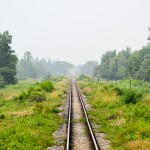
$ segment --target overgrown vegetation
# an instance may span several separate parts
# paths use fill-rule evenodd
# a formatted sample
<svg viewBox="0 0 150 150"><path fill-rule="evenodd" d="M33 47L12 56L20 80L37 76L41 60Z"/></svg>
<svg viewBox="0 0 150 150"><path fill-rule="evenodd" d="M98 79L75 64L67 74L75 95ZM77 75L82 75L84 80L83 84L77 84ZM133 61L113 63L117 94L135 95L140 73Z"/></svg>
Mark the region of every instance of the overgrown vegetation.
<svg viewBox="0 0 150 150"><path fill-rule="evenodd" d="M45 149L53 144L54 140L52 135L58 127L62 121L62 120L58 114L60 112L59 107L62 105L63 101L64 92L66 88L68 82L65 78L61 78L60 82L53 82L45 81L38 83L34 81L23 81L15 85L12 85L0 90L0 127L1 125L0 132L0 149L4 150L8 148L12 150L20 149L37 150ZM42 89L40 85L46 83L51 83L45 85L53 85L51 92L46 92L47 90ZM44 99L40 99L43 95L40 94L44 92ZM15 95L12 95L12 91L14 91ZM39 93L39 95L36 94ZM54 89L55 86L55 91Z"/></svg>
<svg viewBox="0 0 150 150"><path fill-rule="evenodd" d="M79 80L82 90L82 92L86 95L88 103L91 104L92 109L88 113L91 119L99 125L99 132L103 132L106 133L106 138L111 141L111 149L114 150L138 150L136 149L142 150L146 150L150 149L150 89L150 84L142 81L134 81L132 86L132 90L130 90L130 86L128 81L121 81L116 84L114 83L107 83L103 82L99 83L92 81L92 82L87 78L82 78L82 80Z"/></svg>
<svg viewBox="0 0 150 150"><path fill-rule="evenodd" d="M22 101L24 100L28 100L32 101L41 102L45 100L46 100L45 92L52 92L54 90L54 86L50 81L46 80L44 81L40 82L42 83L37 83L36 87L35 85L30 87L27 92L24 92L24 91L18 96L13 98L16 100L20 100Z"/></svg>

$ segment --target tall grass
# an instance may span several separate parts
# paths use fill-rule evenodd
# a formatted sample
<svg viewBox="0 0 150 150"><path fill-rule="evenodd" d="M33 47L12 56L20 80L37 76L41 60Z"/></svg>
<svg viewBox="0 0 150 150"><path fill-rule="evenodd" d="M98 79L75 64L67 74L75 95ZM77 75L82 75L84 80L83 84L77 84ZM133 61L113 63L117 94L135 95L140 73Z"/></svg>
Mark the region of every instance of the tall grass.
<svg viewBox="0 0 150 150"><path fill-rule="evenodd" d="M18 100L14 100L14 98L13 97L8 100L7 98L11 96L10 92L12 92L14 88L16 91L15 96L18 96L23 91L28 94L28 90L30 86L34 87L40 85L35 82L24 82L19 83L19 85L9 86L2 90L1 92L0 103L0 149L4 150L6 149L17 150L15 149L30 150L40 150L45 149L53 144L54 144L53 134L54 132L62 122L62 120L58 114L61 111L57 108L63 103L63 97L65 89L66 89L67 83L66 79L62 78L65 82L64 86L59 87L60 82L64 82L60 79L59 82L55 82L55 90L51 91L51 93L47 92L45 93L46 99L47 100L43 101L37 103L37 101L24 100L22 101ZM6 94L10 94L9 96Z"/></svg>
<svg viewBox="0 0 150 150"><path fill-rule="evenodd" d="M114 150L137 150L135 149L148 150L150 147L150 109L149 105L150 101L149 96L150 98L149 84L142 81L134 81L132 87L133 92L130 89L128 81L121 81L117 84L109 83L93 83L93 86L86 81L80 80L79 82L81 85L83 93L87 96L87 100L90 105L91 103L92 110L89 110L90 119L97 123L99 126L99 132L103 132L106 133L106 137L111 141L111 149ZM142 93L142 97L140 94L138 98L138 92Z"/></svg>

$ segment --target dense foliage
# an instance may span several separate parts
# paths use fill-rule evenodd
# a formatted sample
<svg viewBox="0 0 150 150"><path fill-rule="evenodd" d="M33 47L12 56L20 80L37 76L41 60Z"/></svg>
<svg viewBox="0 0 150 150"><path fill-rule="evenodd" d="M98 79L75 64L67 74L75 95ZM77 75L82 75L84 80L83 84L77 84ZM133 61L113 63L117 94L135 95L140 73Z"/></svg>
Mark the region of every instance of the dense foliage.
<svg viewBox="0 0 150 150"><path fill-rule="evenodd" d="M0 33L0 87L2 87L6 84L13 84L17 82L16 78L15 77L16 73L16 69L17 57L14 53L15 51L11 49L10 43L11 45L12 41L12 37L9 33L8 31L3 32L5 33Z"/></svg>
<svg viewBox="0 0 150 150"><path fill-rule="evenodd" d="M128 48L119 52L117 55L116 50L112 51L108 51L102 56L101 60L101 64L94 69L94 76L98 78L103 78L109 80L121 79L125 79L129 77L133 79L140 79L148 81L150 81L150 44L147 44L149 45L143 47L143 48L132 53L130 48Z"/></svg>

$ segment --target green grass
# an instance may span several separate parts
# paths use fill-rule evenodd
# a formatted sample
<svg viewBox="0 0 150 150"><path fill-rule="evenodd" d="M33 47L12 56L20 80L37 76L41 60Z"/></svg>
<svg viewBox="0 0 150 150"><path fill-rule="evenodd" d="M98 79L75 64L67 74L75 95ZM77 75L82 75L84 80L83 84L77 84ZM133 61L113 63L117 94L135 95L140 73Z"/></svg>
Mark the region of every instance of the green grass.
<svg viewBox="0 0 150 150"><path fill-rule="evenodd" d="M38 103L36 102L32 102L28 100L20 101L18 100L14 100L13 96L17 96L23 91L27 92L27 91L29 87L37 85L35 81L24 81L15 85L9 86L4 89L0 90L0 93L4 93L0 95L0 149L3 150L14 150L18 149L23 150L29 149L27 150L40 150L45 149L49 146L53 145L54 143L53 134L57 129L58 127L63 121L58 114L61 111L57 108L63 104L63 99L65 88L66 90L67 83L66 79L63 79L64 81L55 82L55 90L50 93L46 92L46 100L42 102ZM11 94L14 90L16 94L11 95ZM63 87L61 82L64 82ZM61 88L60 86L61 83Z"/></svg>
<svg viewBox="0 0 150 150"><path fill-rule="evenodd" d="M6 100L11 99L14 97L18 95L24 91L25 92L27 91L29 87L37 85L38 81L36 80L23 80L25 81L20 81L18 84L14 85L9 85L2 89L0 89L0 99L3 98L8 99Z"/></svg>
<svg viewBox="0 0 150 150"><path fill-rule="evenodd" d="M96 83L90 84L86 81L80 80L79 83L85 85L80 87L82 87L83 94L84 93L87 97L89 105L90 103L92 108L88 113L92 121L96 122L99 126L99 132L103 132L106 133L106 137L111 141L111 150L137 150L150 149L150 101L149 84L147 83L142 83L143 88L140 86L138 87L137 83L135 84L133 88L138 88L140 88L138 90L144 89L143 90L143 96L140 101L137 101L134 105L133 103L125 104L122 100L123 92L122 95L118 95L118 92L116 91L116 87L122 87L122 90L126 89L128 85L129 88L127 81L123 81L118 83L117 85L110 83Z"/></svg>

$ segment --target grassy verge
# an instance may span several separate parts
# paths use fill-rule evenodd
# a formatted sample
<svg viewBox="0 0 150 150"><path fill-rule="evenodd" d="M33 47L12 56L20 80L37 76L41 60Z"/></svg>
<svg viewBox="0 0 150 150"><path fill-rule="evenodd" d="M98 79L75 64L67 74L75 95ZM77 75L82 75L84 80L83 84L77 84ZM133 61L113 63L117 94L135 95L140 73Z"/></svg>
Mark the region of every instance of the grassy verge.
<svg viewBox="0 0 150 150"><path fill-rule="evenodd" d="M150 149L150 100L149 85L145 83L143 83L144 88L140 86L138 87L136 83L133 88L135 90L142 90L143 94L143 97L142 95L138 101L134 100L138 97L130 96L125 96L127 92L126 91L127 86L121 86L126 84L128 85L127 81L124 81L117 84L118 85L107 83L97 83L95 82L91 83L91 80L83 79L79 80L83 93L85 94L88 100L88 103L92 105L92 110L88 112L91 118L91 120L95 121L99 126L99 131L102 132L106 133L107 137L111 142L111 150L146 150ZM122 94L118 93L123 90ZM129 101L125 101L129 97ZM131 102L133 101L134 103Z"/></svg>
<svg viewBox="0 0 150 150"><path fill-rule="evenodd" d="M0 90L0 121L0 149L3 150L7 149L14 150L19 149L38 150L45 149L53 144L54 140L52 135L56 130L62 121L62 120L58 114L60 112L58 108L58 107L62 105L63 101L64 92L66 88L67 84L67 79L63 79L57 82L53 82L55 88L56 89L51 92L45 92L46 100L42 101L43 102L30 101L29 99L21 100L22 101L12 98L15 96L17 96L23 92L27 92L29 88L29 87L33 87L38 85L33 81L34 82L27 82L29 81L22 82L16 85L10 86L2 90Z"/></svg>

